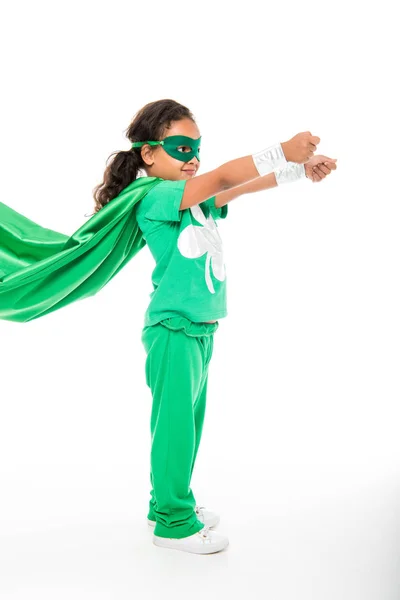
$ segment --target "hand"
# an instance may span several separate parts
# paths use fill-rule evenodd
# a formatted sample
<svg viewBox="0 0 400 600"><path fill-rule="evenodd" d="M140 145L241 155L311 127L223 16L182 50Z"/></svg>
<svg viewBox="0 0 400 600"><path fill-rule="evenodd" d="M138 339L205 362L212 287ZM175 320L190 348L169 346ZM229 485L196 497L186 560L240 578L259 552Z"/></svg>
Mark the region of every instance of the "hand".
<svg viewBox="0 0 400 600"><path fill-rule="evenodd" d="M312 159L319 143L320 143L320 138L316 136L312 136L311 132L308 131L299 133L286 142L281 143L282 150L287 161L303 164Z"/></svg>
<svg viewBox="0 0 400 600"><path fill-rule="evenodd" d="M316 155L311 158L308 162L304 164L305 172L306 176L313 182L318 182L325 178L326 176L330 174L332 170L336 170L337 166L336 163L337 159L332 159L326 156L322 155Z"/></svg>

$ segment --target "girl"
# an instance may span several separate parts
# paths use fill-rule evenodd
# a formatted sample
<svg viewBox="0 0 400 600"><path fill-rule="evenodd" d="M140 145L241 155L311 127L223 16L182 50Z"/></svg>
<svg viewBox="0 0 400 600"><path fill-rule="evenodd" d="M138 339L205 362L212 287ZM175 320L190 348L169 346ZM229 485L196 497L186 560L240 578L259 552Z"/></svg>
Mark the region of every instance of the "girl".
<svg viewBox="0 0 400 600"><path fill-rule="evenodd" d="M219 516L197 505L190 483L202 432L206 402L208 370L213 351L214 334L218 328L218 319L226 316L226 278L221 239L218 232L216 221L227 217L227 201L251 189L225 191L275 171L276 185L305 176L304 163L312 157L319 139L308 132L299 134L287 142L275 145L253 155L233 160L208 173L195 177L200 165L201 136L192 114L186 107L167 99L147 104L136 116L126 132L133 149L118 154L106 172L104 184L96 189L97 210L122 190L142 169L148 177L160 178L161 182L152 188L138 204L136 214L137 221L156 263L152 276L153 289L145 316L142 340L147 356L145 369L146 382L152 392L151 431L151 498L149 503L148 524L154 527L153 544L198 554L217 552L229 545L227 537L209 529L219 522ZM319 179L330 171L327 166L320 174Z"/></svg>
<svg viewBox="0 0 400 600"><path fill-rule="evenodd" d="M200 165L200 132L189 109L170 99L148 103L135 116L127 131L132 147L116 154L106 169L102 183L94 189L95 212L91 219L70 237L42 227L0 202L0 318L23 322L37 318L75 301L96 293L147 243L156 263L152 276L153 289L145 316L142 340L147 355L145 368L146 382L152 392L150 477L151 485L148 522L154 528L153 543L159 546L202 554L220 551L228 545L227 537L211 530L219 521L218 515L196 504L190 483L202 433L206 402L208 372L218 320L226 316L226 277L221 240L216 221L227 216L229 201L243 194L308 177L313 181L319 181L336 168L335 159L313 155L320 140L309 132L299 133L288 141L276 144L254 154L230 161L205 174L195 177Z"/></svg>

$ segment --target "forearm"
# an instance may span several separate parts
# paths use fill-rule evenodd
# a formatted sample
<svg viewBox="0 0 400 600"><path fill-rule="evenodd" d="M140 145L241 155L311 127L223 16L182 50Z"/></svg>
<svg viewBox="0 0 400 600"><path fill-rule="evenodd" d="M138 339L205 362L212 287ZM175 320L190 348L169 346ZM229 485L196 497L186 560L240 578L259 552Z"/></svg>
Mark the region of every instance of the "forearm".
<svg viewBox="0 0 400 600"><path fill-rule="evenodd" d="M273 173L268 174L230 189L222 191L216 195L215 206L218 208L226 204L230 201L244 194L260 191L276 187L285 183L293 182L306 177L304 164L299 164L289 161L286 167L279 169L275 169Z"/></svg>
<svg viewBox="0 0 400 600"><path fill-rule="evenodd" d="M261 177L260 177L217 194L215 201L215 205L217 208L222 206L244 194L252 193L276 187L278 186L274 172Z"/></svg>
<svg viewBox="0 0 400 600"><path fill-rule="evenodd" d="M253 154L229 161L218 168L219 176L221 183L222 191L229 190L237 186L245 184L271 173L276 169L286 167L288 163L287 153L291 152L285 143L276 143L271 146Z"/></svg>

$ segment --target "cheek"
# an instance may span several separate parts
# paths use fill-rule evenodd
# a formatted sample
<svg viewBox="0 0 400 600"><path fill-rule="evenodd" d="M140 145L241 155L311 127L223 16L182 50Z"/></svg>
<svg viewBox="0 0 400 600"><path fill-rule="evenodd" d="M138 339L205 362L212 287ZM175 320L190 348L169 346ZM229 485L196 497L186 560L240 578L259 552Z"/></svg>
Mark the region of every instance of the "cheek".
<svg viewBox="0 0 400 600"><path fill-rule="evenodd" d="M184 162L179 160L172 157L170 157L173 164L175 168L182 169Z"/></svg>

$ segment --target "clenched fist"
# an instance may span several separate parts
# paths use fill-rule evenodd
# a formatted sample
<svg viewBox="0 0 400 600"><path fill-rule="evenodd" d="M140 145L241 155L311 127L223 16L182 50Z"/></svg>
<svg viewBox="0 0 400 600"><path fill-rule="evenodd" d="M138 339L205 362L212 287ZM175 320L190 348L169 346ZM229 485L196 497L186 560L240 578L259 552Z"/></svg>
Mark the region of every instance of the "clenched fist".
<svg viewBox="0 0 400 600"><path fill-rule="evenodd" d="M300 164L308 162L314 155L317 148L317 144L320 143L320 138L312 135L310 131L305 132L299 133L286 142L281 143L282 149L285 155L286 160Z"/></svg>

